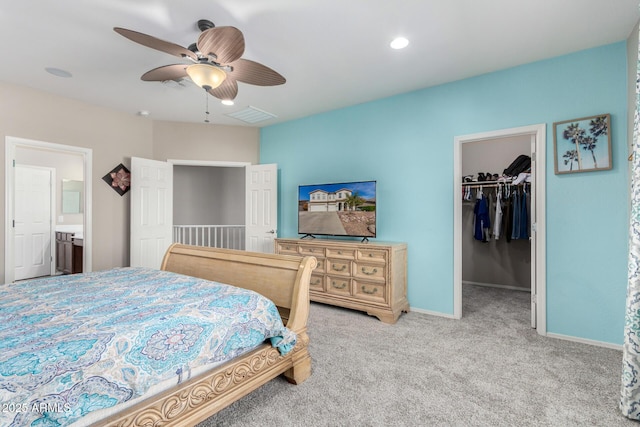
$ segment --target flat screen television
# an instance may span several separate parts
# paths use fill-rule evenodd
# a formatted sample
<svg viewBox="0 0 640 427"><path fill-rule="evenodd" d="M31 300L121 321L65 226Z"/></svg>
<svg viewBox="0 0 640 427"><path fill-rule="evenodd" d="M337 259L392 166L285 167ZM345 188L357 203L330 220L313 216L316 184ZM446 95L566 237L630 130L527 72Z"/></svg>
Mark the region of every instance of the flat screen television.
<svg viewBox="0 0 640 427"><path fill-rule="evenodd" d="M327 184L305 185L300 185L298 189L298 233L304 235L303 237L318 235L361 237L364 239L376 237L376 181L364 181L360 182L347 182Z"/></svg>

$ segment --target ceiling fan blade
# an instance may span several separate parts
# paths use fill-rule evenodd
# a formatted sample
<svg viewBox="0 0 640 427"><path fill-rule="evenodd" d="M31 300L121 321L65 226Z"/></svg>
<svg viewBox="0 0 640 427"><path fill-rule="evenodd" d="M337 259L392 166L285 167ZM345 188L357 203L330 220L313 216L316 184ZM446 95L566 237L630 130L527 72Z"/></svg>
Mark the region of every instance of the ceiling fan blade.
<svg viewBox="0 0 640 427"><path fill-rule="evenodd" d="M238 60L244 52L245 46L244 38L241 31L234 27L227 26L225 27L216 27L208 29L202 32L199 37L197 43L198 50L205 55L215 55L217 64L226 64Z"/></svg>
<svg viewBox="0 0 640 427"><path fill-rule="evenodd" d="M123 36L131 40L144 46L176 56L181 58L185 57L189 57L195 61L198 59L195 53L179 45L159 39L149 35L126 29L117 27L114 27L114 31Z"/></svg>
<svg viewBox="0 0 640 427"><path fill-rule="evenodd" d="M237 95L238 89L237 82L232 77L228 76L227 77L220 86L216 87L218 88L208 90L208 93L217 98L223 100L233 100Z"/></svg>
<svg viewBox="0 0 640 427"><path fill-rule="evenodd" d="M254 61L243 59L239 59L228 65L233 66L233 71L229 73L235 79L242 82L254 85L263 86L271 86L284 84L286 80L282 75L270 68Z"/></svg>
<svg viewBox="0 0 640 427"><path fill-rule="evenodd" d="M146 81L162 81L177 80L188 76L186 71L187 65L181 64L175 64L173 65L162 66L151 70L147 72L141 76L141 80Z"/></svg>

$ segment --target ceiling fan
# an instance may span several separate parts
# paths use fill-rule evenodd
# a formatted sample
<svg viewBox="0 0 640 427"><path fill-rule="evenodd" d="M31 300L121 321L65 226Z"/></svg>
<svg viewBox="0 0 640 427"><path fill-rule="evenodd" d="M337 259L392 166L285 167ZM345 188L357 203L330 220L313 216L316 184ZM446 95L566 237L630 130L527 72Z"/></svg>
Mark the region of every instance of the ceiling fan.
<svg viewBox="0 0 640 427"><path fill-rule="evenodd" d="M271 86L284 84L286 80L282 75L270 68L257 62L241 58L244 52L245 46L244 37L241 31L231 26L217 27L209 20L199 20L197 24L201 33L196 43L192 44L187 48L135 31L118 27L113 28L117 33L137 43L190 61L186 64L175 64L158 67L145 73L140 77L144 81L160 81L179 80L188 76L194 83L203 88L210 94L222 100L232 100L236 97L238 89L237 81L260 86Z"/></svg>

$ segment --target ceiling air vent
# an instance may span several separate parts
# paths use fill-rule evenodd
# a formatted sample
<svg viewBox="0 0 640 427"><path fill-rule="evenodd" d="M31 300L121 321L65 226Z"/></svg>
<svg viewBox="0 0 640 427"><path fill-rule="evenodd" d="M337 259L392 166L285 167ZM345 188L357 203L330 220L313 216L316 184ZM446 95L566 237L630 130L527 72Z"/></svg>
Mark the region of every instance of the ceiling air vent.
<svg viewBox="0 0 640 427"><path fill-rule="evenodd" d="M226 115L234 118L252 124L278 117L275 115L251 106L249 106L246 108Z"/></svg>

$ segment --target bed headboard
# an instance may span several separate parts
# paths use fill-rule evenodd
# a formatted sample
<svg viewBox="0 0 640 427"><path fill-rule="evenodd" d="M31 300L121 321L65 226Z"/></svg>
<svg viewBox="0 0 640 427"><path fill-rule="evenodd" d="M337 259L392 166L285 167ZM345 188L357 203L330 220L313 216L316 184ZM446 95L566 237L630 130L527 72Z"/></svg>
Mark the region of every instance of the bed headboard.
<svg viewBox="0 0 640 427"><path fill-rule="evenodd" d="M161 269L245 288L258 292L272 300L280 310L283 317L288 318L288 311L295 313L297 304L309 304L309 282L311 273L317 264L315 257L303 257L260 253L245 251L174 244L168 248L162 263ZM287 328L296 329L298 323L303 322L300 327L306 326L306 319L296 319L292 316L287 323Z"/></svg>

